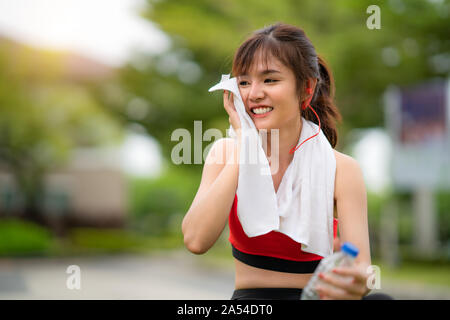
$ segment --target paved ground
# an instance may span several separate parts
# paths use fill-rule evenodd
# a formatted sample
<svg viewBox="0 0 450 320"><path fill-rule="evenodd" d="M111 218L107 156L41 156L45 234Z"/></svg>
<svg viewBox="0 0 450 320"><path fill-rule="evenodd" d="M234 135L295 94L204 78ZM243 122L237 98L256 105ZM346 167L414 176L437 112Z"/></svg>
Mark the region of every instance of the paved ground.
<svg viewBox="0 0 450 320"><path fill-rule="evenodd" d="M197 265L193 255L173 254L157 254L149 256L134 256L128 255L105 257L83 258L45 259L28 259L0 260L0 299L230 299L234 286L234 276L232 272L215 272ZM67 288L66 281L71 274L67 274L66 270L71 265L79 265L81 273L81 290L71 290Z"/></svg>
<svg viewBox="0 0 450 320"><path fill-rule="evenodd" d="M210 268L201 263L198 257L183 251L175 252L154 254L145 256L127 255L85 258L43 259L0 259L0 299L159 299L163 300L170 299L214 299L230 299L234 286L234 277L233 270L228 268ZM382 282L382 291L398 299L450 299L450 287L426 287L415 285L408 285ZM66 270L71 265L79 265L81 272L81 290L68 289L66 283L71 274L67 274Z"/></svg>

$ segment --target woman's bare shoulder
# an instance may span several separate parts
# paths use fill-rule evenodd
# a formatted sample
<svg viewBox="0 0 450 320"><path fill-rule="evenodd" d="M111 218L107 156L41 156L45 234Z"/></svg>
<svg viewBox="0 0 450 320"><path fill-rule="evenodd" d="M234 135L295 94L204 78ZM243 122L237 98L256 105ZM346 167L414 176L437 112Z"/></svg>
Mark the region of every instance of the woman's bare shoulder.
<svg viewBox="0 0 450 320"><path fill-rule="evenodd" d="M358 162L352 157L346 154L340 152L336 150L333 150L335 155L336 161L335 191L335 196L334 194L335 201L339 196L339 195L345 193L344 189L351 183L357 181L357 183L363 182L363 177L361 168Z"/></svg>
<svg viewBox="0 0 450 320"><path fill-rule="evenodd" d="M212 143L212 145L209 150L203 168L201 181L199 189L203 189L203 186L210 186L224 168L227 161L227 154L230 154L234 147L235 143L232 138L221 138Z"/></svg>
<svg viewBox="0 0 450 320"><path fill-rule="evenodd" d="M338 167L338 163L341 164L347 165L353 162L357 164L357 161L352 157L346 154L340 152L334 149L333 149L336 159L337 164L336 164Z"/></svg>
<svg viewBox="0 0 450 320"><path fill-rule="evenodd" d="M229 155L234 149L235 145L235 141L233 138L229 138L225 137L226 138L221 138L215 141L211 147L208 153L208 155L206 159L206 164L223 164L227 161L226 160Z"/></svg>

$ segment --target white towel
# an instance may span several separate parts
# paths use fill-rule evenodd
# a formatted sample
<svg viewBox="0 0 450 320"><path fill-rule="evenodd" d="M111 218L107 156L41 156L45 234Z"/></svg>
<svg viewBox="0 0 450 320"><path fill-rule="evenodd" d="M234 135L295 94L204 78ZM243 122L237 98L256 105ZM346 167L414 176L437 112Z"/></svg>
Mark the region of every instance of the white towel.
<svg viewBox="0 0 450 320"><path fill-rule="evenodd" d="M223 75L221 82L210 88L209 91L222 90L228 90L233 93L234 103L241 122L242 135L237 194L238 201L237 210L238 216L244 231L248 237L254 237L273 231L281 232L300 244L302 251L319 255L325 257L333 253L333 207L336 161L332 147L322 131L315 137L305 143L295 151L293 159L286 170L277 191L275 191L268 161L262 146L262 141L252 120L247 113L238 87L236 78L232 78L228 75ZM318 126L302 117L302 128L298 144L317 133ZM248 151L254 150L250 147L256 148L259 161L255 162L249 161ZM230 136L236 137L234 130L230 125Z"/></svg>

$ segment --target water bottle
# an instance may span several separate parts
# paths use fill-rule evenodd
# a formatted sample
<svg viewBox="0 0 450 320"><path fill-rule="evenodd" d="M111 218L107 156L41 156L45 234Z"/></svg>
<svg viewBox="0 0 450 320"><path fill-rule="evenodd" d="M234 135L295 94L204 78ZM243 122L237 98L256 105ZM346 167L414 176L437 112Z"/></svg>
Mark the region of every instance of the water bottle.
<svg viewBox="0 0 450 320"><path fill-rule="evenodd" d="M319 296L315 290L315 287L320 283L325 286L327 285L318 277L319 273L326 273L331 272L332 269L339 266L351 266L359 252L358 248L353 245L349 242L345 242L341 247L341 251L336 252L329 256L321 260L312 277L303 290L301 296L301 300L320 300ZM353 277L339 275L335 274L335 275L346 279Z"/></svg>

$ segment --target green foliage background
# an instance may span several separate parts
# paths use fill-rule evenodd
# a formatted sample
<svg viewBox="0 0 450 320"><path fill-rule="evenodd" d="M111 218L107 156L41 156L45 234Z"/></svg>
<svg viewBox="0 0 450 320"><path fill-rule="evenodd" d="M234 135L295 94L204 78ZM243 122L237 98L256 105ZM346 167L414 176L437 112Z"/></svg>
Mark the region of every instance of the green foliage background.
<svg viewBox="0 0 450 320"><path fill-rule="evenodd" d="M159 141L167 168L157 179L130 178L128 227L140 235L108 231L106 235L94 230L78 230L70 236L71 241L85 247L121 248L124 243L133 246L150 245L140 236L171 237L182 246L180 235L181 218L189 207L200 181L202 165L196 164L173 166L170 157L172 149L178 142L170 140L174 129L184 128L193 133L194 120L202 120L203 133L210 128L218 128L224 133L229 124L220 93L208 93L208 88L219 81L222 73L229 73L235 50L253 31L277 22L285 22L303 28L321 56L329 63L335 77L337 105L343 116L343 122L339 124L339 141L336 149L347 151L352 141L348 134L354 128L384 127L383 93L390 84L405 86L436 78L447 78L450 70L449 1L405 0L374 1L370 0L271 0L223 0L148 0L140 15L157 26L169 37L171 44L169 50L157 55L141 52L107 81L87 82L66 81L62 75L61 57L51 53L26 49L19 54L8 56L7 44L0 44L0 160L13 170L30 203L36 202L40 194L42 177L45 173L65 163L76 146L98 146L119 141L127 125L138 125ZM444 244L449 238L449 215L448 192L441 192L437 198L440 221L440 239ZM369 193L369 218L372 226L371 235L376 240L379 213L387 197ZM366 25L368 5L379 5L381 12L381 30L369 30ZM407 242L411 237L410 208L405 204L400 225L401 242ZM141 117L130 111L130 102L137 98L144 102L148 111ZM150 246L157 246L159 241L153 239ZM8 226L19 231L21 226Z"/></svg>
<svg viewBox="0 0 450 320"><path fill-rule="evenodd" d="M206 90L218 81L222 73L229 73L233 56L240 43L255 30L276 22L290 23L303 28L318 52L330 65L335 77L337 104L345 119L339 129L342 140L337 149L345 147L345 135L350 129L384 126L382 94L390 84L403 85L413 84L432 77L446 77L449 71L448 60L449 45L448 34L448 2L414 0L408 1L356 1L352 0L298 1L241 1L237 0L221 1L206 0L196 1L148 1L148 7L142 12L142 16L155 23L169 36L172 43L170 50L158 56L147 57L147 67L135 68L132 64L123 69L120 86L127 94L144 98L152 105L148 117L139 121L161 144L166 158L175 143L170 141L170 132L177 128L192 128L194 120L202 120L204 130L214 127L224 130L229 126L218 94L211 94ZM381 30L369 30L365 24L369 15L365 10L372 4L379 5L381 12ZM201 74L192 81L183 81L188 72ZM398 64L384 62L392 55L391 59L398 60ZM439 60L448 62L437 65L432 63ZM200 69L193 68L192 64Z"/></svg>

